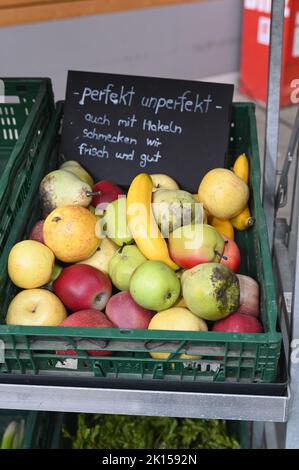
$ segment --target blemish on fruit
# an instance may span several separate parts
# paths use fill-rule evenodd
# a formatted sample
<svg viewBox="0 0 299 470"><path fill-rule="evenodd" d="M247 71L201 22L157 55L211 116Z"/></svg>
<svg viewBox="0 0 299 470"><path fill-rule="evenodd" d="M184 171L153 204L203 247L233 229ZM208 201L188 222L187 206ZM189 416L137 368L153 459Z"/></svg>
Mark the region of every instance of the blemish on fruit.
<svg viewBox="0 0 299 470"><path fill-rule="evenodd" d="M221 313L226 314L232 311L232 306L234 306L239 297L239 291L238 278L229 270L225 270L215 267L212 272L211 279L212 284L214 289L217 306L220 312Z"/></svg>

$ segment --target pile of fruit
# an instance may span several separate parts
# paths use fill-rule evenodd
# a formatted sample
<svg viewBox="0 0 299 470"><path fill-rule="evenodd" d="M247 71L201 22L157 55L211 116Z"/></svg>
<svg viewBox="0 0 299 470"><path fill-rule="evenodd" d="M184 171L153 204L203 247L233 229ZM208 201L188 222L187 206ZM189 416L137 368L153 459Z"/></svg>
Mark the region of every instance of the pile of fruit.
<svg viewBox="0 0 299 470"><path fill-rule="evenodd" d="M234 230L247 230L254 222L248 209L249 191L248 184L249 166L247 157L243 154L238 157L232 169L217 168L208 172L200 182L197 194L191 194L179 188L176 182L167 175L141 173L132 180L127 192L111 181L102 180L94 184L92 178L80 164L74 161L65 162L61 167L45 176L41 182L39 194L43 218L36 223L27 239L16 244L11 250L8 260L8 272L11 280L20 290L9 305L6 320L8 325L69 326L105 328L205 331L209 330L254 333L263 331L259 317L259 287L257 282L249 276L238 274L241 257L240 251L234 239ZM107 355L110 351L90 351L89 355ZM154 358L167 358L168 353L151 353Z"/></svg>

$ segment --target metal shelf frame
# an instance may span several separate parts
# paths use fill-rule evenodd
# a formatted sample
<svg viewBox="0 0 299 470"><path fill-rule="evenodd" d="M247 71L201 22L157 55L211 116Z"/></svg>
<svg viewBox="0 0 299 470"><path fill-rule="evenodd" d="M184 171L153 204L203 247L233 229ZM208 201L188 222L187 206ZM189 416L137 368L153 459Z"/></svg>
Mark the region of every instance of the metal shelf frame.
<svg viewBox="0 0 299 470"><path fill-rule="evenodd" d="M299 366L289 360L291 381L286 397L245 395L133 390L120 390L100 388L65 387L58 386L32 385L0 384L0 408L97 413L170 416L199 418L254 421L253 430L253 446L258 446L262 435L266 435L266 439L273 444L274 423L287 423L285 431L285 448L299 448ZM297 193L297 201L294 208L294 223L292 245L288 247L284 241L284 237L275 238L279 225L276 220L275 203L277 172L277 156L279 129L280 88L282 46L285 0L273 0L272 5L272 16L270 38L269 77L263 186L263 203L267 219L270 244L273 249L275 275L281 280L282 298L281 321L286 354L288 358L292 339L299 338L299 315L292 314L299 311L299 244L298 240L299 226L299 183ZM287 296L293 299L291 311L286 303ZM273 423L273 427L265 426L265 422ZM294 264L287 261L293 259L296 252Z"/></svg>
<svg viewBox="0 0 299 470"><path fill-rule="evenodd" d="M1 406L10 409L20 409L44 411L56 411L137 415L162 416L184 417L207 419L245 420L285 422L288 415L289 397L275 397L252 395L242 395L159 391L112 389L34 385L1 384L0 391L0 400Z"/></svg>

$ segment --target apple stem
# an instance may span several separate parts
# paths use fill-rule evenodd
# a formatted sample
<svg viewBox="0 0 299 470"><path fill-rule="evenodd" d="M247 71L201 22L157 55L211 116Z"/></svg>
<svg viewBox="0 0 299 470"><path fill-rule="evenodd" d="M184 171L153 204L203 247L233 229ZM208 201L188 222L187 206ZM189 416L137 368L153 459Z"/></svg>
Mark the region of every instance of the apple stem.
<svg viewBox="0 0 299 470"><path fill-rule="evenodd" d="M102 195L102 191L98 191L94 192L92 191L87 191L86 193L87 197L100 196Z"/></svg>
<svg viewBox="0 0 299 470"><path fill-rule="evenodd" d="M118 249L118 253L121 254L122 254L123 249L127 246L127 243L123 243L123 245Z"/></svg>
<svg viewBox="0 0 299 470"><path fill-rule="evenodd" d="M217 250L214 250L215 255L219 256L221 259L227 260L228 258L224 255L220 254Z"/></svg>

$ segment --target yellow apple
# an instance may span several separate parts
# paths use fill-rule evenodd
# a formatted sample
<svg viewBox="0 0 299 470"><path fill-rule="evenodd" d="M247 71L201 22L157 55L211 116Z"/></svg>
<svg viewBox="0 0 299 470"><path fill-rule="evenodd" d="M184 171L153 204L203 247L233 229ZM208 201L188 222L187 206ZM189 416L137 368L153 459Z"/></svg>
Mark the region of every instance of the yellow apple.
<svg viewBox="0 0 299 470"><path fill-rule="evenodd" d="M186 302L185 302L184 298L180 296L176 302L173 307L180 307L187 308Z"/></svg>
<svg viewBox="0 0 299 470"><path fill-rule="evenodd" d="M113 255L120 248L113 241L106 237L103 238L100 246L98 247L96 252L90 257L78 263L79 264L86 264L94 267L107 274L108 274L108 270L109 262Z"/></svg>
<svg viewBox="0 0 299 470"><path fill-rule="evenodd" d="M14 245L9 254L8 261L8 273L11 280L16 286L27 289L36 288L46 284L50 281L54 266L55 258L53 253L50 248L39 242L34 240L25 240Z"/></svg>
<svg viewBox="0 0 299 470"><path fill-rule="evenodd" d="M6 323L10 325L21 325L44 326L58 326L67 317L67 313L63 304L55 294L45 289L28 289L17 294L10 304L7 312Z"/></svg>
<svg viewBox="0 0 299 470"><path fill-rule="evenodd" d="M167 175L163 174L151 174L150 176L152 180L153 184L153 192L157 191L158 189L162 189L179 190L179 187L177 183L172 178Z"/></svg>
<svg viewBox="0 0 299 470"><path fill-rule="evenodd" d="M158 312L152 319L148 327L149 330L188 331L208 331L207 325L205 321L191 313L188 309L180 307L173 307L163 311ZM170 353L164 352L150 352L151 356L155 359L167 359L170 355ZM196 360L201 358L201 356L196 356L181 354L180 357L182 359L187 359Z"/></svg>

